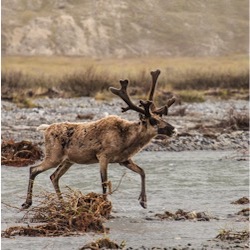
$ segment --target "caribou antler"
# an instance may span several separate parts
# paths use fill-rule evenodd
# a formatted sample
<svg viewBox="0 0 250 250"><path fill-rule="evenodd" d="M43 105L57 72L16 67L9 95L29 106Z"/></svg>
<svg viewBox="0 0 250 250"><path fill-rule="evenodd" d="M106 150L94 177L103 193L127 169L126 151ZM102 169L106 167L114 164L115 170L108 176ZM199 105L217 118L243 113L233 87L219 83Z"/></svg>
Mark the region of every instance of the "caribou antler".
<svg viewBox="0 0 250 250"><path fill-rule="evenodd" d="M161 116L163 115L167 115L168 113L168 108L175 102L175 98L173 97L167 101L167 105L165 105L157 109L154 103L151 106L151 108L152 112ZM161 73L159 69L155 70L157 71L151 71L150 73L152 77L152 82L150 91L149 96L149 101L154 101L154 95L155 89L157 82L157 80L160 74Z"/></svg>
<svg viewBox="0 0 250 250"><path fill-rule="evenodd" d="M121 88L119 89L112 87L108 89L114 94L120 97L128 106L129 107L122 107L122 112L125 112L129 110L133 110L140 113L146 115L144 116L149 117L151 116L151 112L160 116L169 114L168 113L168 108L175 102L175 98L174 97L168 100L166 105L159 108L156 107L154 103L154 94L157 82L157 80L160 74L160 70L158 69L155 71L151 71L152 81L151 87L148 99L148 101L140 101L140 106L144 107L142 108L134 104L131 100L129 96L127 91L127 87L129 83L128 80L120 80Z"/></svg>
<svg viewBox="0 0 250 250"><path fill-rule="evenodd" d="M123 112L125 112L129 110L133 110L140 113L146 115L144 116L150 117L150 113L148 109L148 112L143 104L144 109L143 109L138 106L137 106L131 101L129 96L127 92L128 80L120 80L121 88L119 89L112 87L109 88L110 91L114 94L120 97L128 106L129 107L124 108L123 106L122 111Z"/></svg>
<svg viewBox="0 0 250 250"><path fill-rule="evenodd" d="M157 82L157 80L160 74L161 73L159 69L155 71L151 71L150 73L152 77L152 82L150 91L148 100L152 101L153 103L155 89Z"/></svg>
<svg viewBox="0 0 250 250"><path fill-rule="evenodd" d="M154 105L154 110L153 108L152 112L161 116L163 115L167 115L168 113L168 109L175 101L176 100L175 97L173 97L167 101L167 105L165 105L159 108L156 108Z"/></svg>

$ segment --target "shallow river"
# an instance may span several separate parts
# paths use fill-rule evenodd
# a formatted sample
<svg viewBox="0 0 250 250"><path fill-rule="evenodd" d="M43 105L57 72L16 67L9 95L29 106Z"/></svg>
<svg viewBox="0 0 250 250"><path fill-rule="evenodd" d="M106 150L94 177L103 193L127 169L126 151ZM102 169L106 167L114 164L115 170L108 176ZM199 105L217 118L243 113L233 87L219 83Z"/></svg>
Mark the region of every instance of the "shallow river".
<svg viewBox="0 0 250 250"><path fill-rule="evenodd" d="M194 249L199 249L201 245L216 237L221 229L236 229L240 230L247 229L248 223L238 221L234 218L228 218L228 214L234 214L245 206L230 204L231 202L248 195L249 176L248 171L249 161L236 161L232 156L233 152L223 151L195 151L191 152L141 152L133 160L146 171L146 180L148 204L148 209L141 208L137 200L140 192L140 176L125 168L115 164L109 165L109 178L112 182L113 188L117 186L123 174L125 174L119 187L110 197L112 204L115 218L105 224L110 228L109 238L119 243L124 240L127 246L138 247L143 245L147 247L160 247L184 245L190 243ZM42 237L28 237L2 238L2 250L25 249L78 249L88 242L102 237L104 235L89 233L81 236L48 238ZM2 202L15 206L21 206L25 199L28 179L28 168L18 168L2 166ZM84 193L93 192L101 192L99 169L98 165L73 165L69 171L61 178L60 184L62 191L68 186L74 189L79 189ZM154 213L162 213L167 210L173 212L179 209L191 211L205 212L219 218L219 220L212 220L208 222L180 221L170 221L148 220L148 217L153 218ZM2 230L14 225L21 219L25 212L19 212L2 204ZM49 177L53 170L49 170L37 176L34 186L34 194L38 194L42 190L53 191Z"/></svg>

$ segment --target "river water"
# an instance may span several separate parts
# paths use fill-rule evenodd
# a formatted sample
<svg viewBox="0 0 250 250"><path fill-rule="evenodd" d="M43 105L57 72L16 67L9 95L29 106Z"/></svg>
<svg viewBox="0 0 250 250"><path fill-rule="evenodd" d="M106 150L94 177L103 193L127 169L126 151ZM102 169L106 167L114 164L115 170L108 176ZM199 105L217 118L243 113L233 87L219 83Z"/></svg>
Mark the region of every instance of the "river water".
<svg viewBox="0 0 250 250"><path fill-rule="evenodd" d="M164 247L190 244L195 249L199 249L202 244L207 244L208 240L214 239L221 229L229 229L244 230L248 228L248 222L237 221L237 218L227 216L241 210L244 206L230 204L231 202L249 194L249 161L237 161L233 156L236 152L222 151L191 151L187 152L141 152L134 158L135 162L145 170L148 204L148 209L141 208L137 200L140 192L140 176L116 164L110 164L109 169L109 179L115 189L124 174L120 187L110 197L112 202L114 219L109 220L106 224L111 230L107 236L112 240L118 242L125 241L127 247L139 247L143 246L150 247ZM104 236L100 234L89 233L80 236L47 238L43 237L26 237L2 238L2 250L12 249L78 249L84 245ZM28 179L28 168L18 168L2 166L1 176L2 202L18 208L25 201ZM61 178L60 185L63 191L68 186L74 189L80 189L83 193L94 192L101 192L100 178L98 165L73 165L69 171ZM220 219L207 222L181 221L168 221L152 220L155 213L162 213L167 210L173 212L179 209L190 211L205 212ZM24 214L2 204L2 230L17 224ZM34 195L44 190L54 192L49 177L54 170L50 170L37 176L34 186ZM34 206L37 200L34 196Z"/></svg>

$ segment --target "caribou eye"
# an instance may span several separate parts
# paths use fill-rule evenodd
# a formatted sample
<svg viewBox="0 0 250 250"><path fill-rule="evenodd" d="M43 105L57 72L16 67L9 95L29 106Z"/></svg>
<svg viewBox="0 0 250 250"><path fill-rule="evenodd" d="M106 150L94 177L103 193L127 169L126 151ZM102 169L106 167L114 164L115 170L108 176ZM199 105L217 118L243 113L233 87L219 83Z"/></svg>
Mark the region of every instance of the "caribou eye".
<svg viewBox="0 0 250 250"><path fill-rule="evenodd" d="M152 117L149 119L150 124L153 126L157 125L158 124L158 120Z"/></svg>

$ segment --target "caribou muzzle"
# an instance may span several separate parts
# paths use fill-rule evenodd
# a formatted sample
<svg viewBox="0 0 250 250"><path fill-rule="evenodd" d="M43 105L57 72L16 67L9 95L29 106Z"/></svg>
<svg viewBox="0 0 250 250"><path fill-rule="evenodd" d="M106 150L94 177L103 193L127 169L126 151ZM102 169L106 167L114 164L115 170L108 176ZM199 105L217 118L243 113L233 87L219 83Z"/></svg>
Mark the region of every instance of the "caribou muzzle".
<svg viewBox="0 0 250 250"><path fill-rule="evenodd" d="M165 127L158 128L158 134L161 134L166 135L170 137L176 134L177 134L177 129L170 124L168 123L167 122Z"/></svg>

